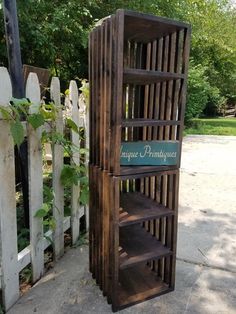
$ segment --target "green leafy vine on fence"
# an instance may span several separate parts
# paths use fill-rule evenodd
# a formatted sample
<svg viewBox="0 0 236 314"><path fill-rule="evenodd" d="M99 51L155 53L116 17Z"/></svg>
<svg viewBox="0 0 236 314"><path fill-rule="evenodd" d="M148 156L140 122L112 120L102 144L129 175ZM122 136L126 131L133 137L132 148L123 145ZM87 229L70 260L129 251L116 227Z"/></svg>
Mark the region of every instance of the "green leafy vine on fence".
<svg viewBox="0 0 236 314"><path fill-rule="evenodd" d="M0 112L5 120L9 121L11 133L15 144L19 147L24 140L24 128L22 118L30 124L35 130L47 123L50 125L49 131L43 130L41 139L43 144L48 143L52 145L58 144L62 146L66 156L70 158L70 164L65 164L62 170L60 179L65 188L80 184L80 203L84 205L88 202L89 193L87 171L86 167L83 163L78 166L73 159L73 153L78 151L83 158L87 153L87 149L78 147L73 144L71 140L67 138L62 134L56 132L53 126L57 116L56 114L58 109L53 103L47 103L49 104L42 103L39 107L36 113L29 114L29 112L32 105L27 99L15 99L13 98L11 102L11 106L7 107L0 106ZM45 185L43 191L44 197L44 202L42 208L39 208L34 217L42 218L45 228L54 230L56 226L56 222L52 214L52 210L54 198L54 193L52 189ZM66 128L78 133L82 137L81 131L73 120L67 117L65 121Z"/></svg>

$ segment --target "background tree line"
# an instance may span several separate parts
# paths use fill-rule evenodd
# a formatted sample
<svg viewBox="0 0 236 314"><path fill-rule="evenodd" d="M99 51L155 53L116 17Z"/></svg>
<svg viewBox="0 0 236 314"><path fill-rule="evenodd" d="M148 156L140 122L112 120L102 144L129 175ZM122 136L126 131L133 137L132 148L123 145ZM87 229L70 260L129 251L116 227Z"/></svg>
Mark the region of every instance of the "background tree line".
<svg viewBox="0 0 236 314"><path fill-rule="evenodd" d="M118 0L73 0L67 1L55 0L51 1L45 0L17 0L23 63L51 69L52 74L59 75L64 81L75 78L86 78L88 70L88 35L97 20L111 14L118 8L125 8L172 18L191 23L192 27L191 53L189 75L186 121L203 114L216 115L219 110L227 104L236 103L236 9L229 0L134 0L130 1ZM0 64L7 66L7 57L4 33L3 12L1 6L0 11L0 43Z"/></svg>

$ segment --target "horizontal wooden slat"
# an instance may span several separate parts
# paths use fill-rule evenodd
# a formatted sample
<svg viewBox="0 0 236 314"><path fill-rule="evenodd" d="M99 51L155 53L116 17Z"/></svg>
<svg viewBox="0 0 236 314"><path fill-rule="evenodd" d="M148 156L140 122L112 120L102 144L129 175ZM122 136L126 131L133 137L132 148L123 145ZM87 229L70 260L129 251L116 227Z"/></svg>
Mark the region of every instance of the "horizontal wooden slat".
<svg viewBox="0 0 236 314"><path fill-rule="evenodd" d="M123 127L134 127L153 126L158 126L175 125L180 125L181 123L180 121L168 120L161 120L149 119L139 118L136 118L132 119L126 119L122 120L121 125Z"/></svg>
<svg viewBox="0 0 236 314"><path fill-rule="evenodd" d="M125 69L124 72L124 83L129 84L135 84L144 85L161 82L164 81L182 79L186 78L184 74L180 74L167 72L155 71L151 70L133 69Z"/></svg>
<svg viewBox="0 0 236 314"><path fill-rule="evenodd" d="M174 211L164 206L149 198L141 193L137 192L130 193L122 193L120 197L121 206L120 211L120 216L119 225L124 226L141 222L154 219L165 216L169 216L174 214Z"/></svg>
<svg viewBox="0 0 236 314"><path fill-rule="evenodd" d="M169 285L162 281L161 278L156 275L148 266L144 265L138 265L138 266L122 270L119 277L120 284L119 295L120 309L127 305L131 305L137 302L146 300L169 291Z"/></svg>
<svg viewBox="0 0 236 314"><path fill-rule="evenodd" d="M171 250L166 247L143 228L139 225L131 225L133 226L120 227L120 242L119 259L120 269L122 269L147 261L151 259L157 259L171 254Z"/></svg>

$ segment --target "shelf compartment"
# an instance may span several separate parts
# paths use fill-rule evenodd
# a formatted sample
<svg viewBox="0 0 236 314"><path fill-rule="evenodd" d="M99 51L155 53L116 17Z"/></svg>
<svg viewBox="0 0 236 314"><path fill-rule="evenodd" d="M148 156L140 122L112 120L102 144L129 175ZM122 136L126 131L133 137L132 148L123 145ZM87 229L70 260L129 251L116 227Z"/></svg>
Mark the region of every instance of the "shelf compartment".
<svg viewBox="0 0 236 314"><path fill-rule="evenodd" d="M124 35L126 40L135 41L145 43L155 40L156 38L160 38L181 30L182 29L188 27L188 24L178 21L173 21L173 20L161 17L155 17L151 15L129 11L125 10L125 31Z"/></svg>
<svg viewBox="0 0 236 314"><path fill-rule="evenodd" d="M173 290L168 284L163 281L159 276L146 265L139 265L134 267L122 270L119 273L119 288L118 292L119 298L119 310L126 307L137 303L141 301L144 301L157 296L168 292Z"/></svg>
<svg viewBox="0 0 236 314"><path fill-rule="evenodd" d="M165 256L171 255L172 251L166 247L159 241L142 227L138 224L136 225L126 226L120 228L120 240L119 257L119 261L120 269L124 269L152 259L158 259Z"/></svg>
<svg viewBox="0 0 236 314"><path fill-rule="evenodd" d="M123 119L121 123L121 126L124 127L134 127L153 126L165 126L176 125L180 125L181 123L180 121L166 120L144 119L146 118L134 118L132 119Z"/></svg>
<svg viewBox="0 0 236 314"><path fill-rule="evenodd" d="M171 80L184 79L185 75L184 74L180 74L168 72L156 71L151 70L135 69L125 68L123 74L123 83L126 84L131 84L146 85L160 82L165 81Z"/></svg>
<svg viewBox="0 0 236 314"><path fill-rule="evenodd" d="M166 216L175 215L173 210L162 205L151 199L143 194L139 192L132 192L128 193L122 193L120 197L121 207L120 211L120 215L119 226L125 226L154 219Z"/></svg>

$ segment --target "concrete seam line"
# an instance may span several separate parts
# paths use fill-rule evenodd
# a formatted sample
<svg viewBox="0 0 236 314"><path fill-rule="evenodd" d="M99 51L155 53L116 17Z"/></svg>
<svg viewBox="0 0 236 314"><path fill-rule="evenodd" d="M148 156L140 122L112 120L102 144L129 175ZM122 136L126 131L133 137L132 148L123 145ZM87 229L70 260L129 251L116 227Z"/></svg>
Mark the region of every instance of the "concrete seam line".
<svg viewBox="0 0 236 314"><path fill-rule="evenodd" d="M191 264L205 267L214 269L219 270L220 270L232 273L236 273L236 271L232 270L231 270L227 268L222 267L209 264L202 262L204 263L192 261L187 259L181 258L177 258L177 260L183 262Z"/></svg>

